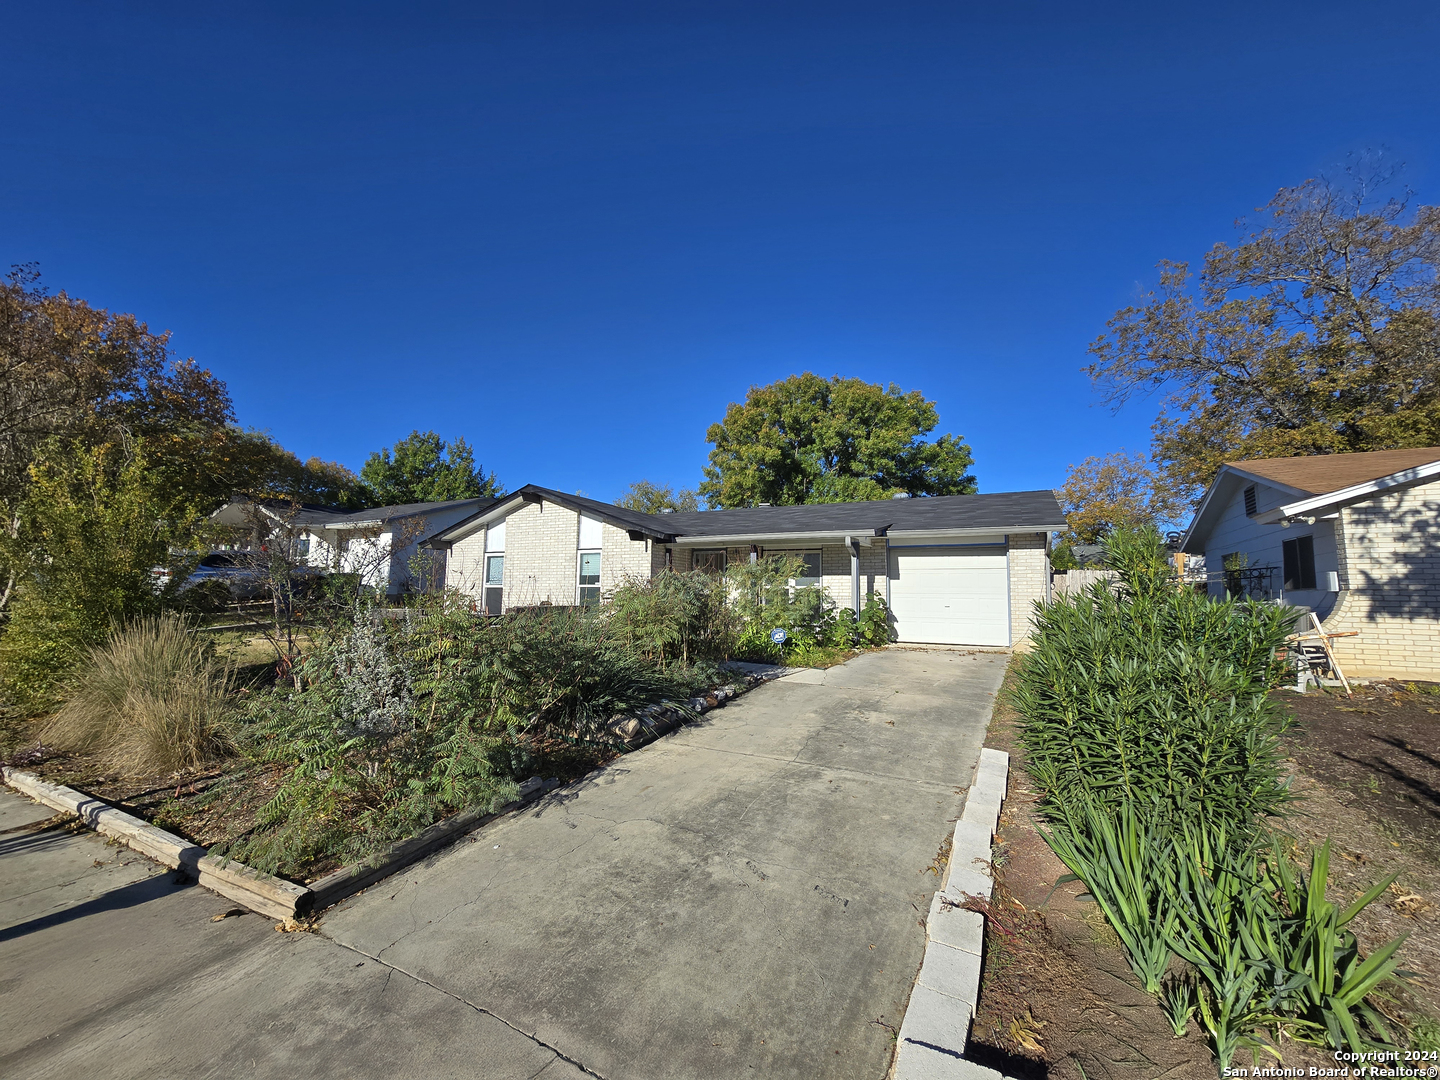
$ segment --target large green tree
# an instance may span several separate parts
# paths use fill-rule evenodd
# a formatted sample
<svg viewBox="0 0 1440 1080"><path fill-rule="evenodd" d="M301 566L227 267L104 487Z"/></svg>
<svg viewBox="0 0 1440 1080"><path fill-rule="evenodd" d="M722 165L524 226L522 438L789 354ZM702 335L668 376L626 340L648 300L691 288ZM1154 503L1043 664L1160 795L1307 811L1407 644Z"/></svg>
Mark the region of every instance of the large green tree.
<svg viewBox="0 0 1440 1080"><path fill-rule="evenodd" d="M1234 246L1221 243L1212 248L1194 282L1185 263L1161 262L1159 288L1115 315L1091 349L1096 361L1087 370L1116 407L1138 393L1160 392L1162 408L1154 429L1153 455L1167 484L1182 501L1197 500L1225 460L1440 445L1440 207L1410 205L1407 197L1378 198L1393 177L1365 158L1349 171L1344 182L1319 179L1280 191L1261 211L1263 221Z"/></svg>
<svg viewBox="0 0 1440 1080"><path fill-rule="evenodd" d="M699 502L696 491L681 488L677 493L670 485L658 485L643 479L631 484L617 501L616 505L645 513L656 514L666 511L679 512L690 512L699 510Z"/></svg>
<svg viewBox="0 0 1440 1080"><path fill-rule="evenodd" d="M505 491L493 472L487 475L476 465L471 447L461 438L448 443L435 433L415 431L392 448L388 447L370 455L361 471L361 479L381 505L399 505L423 502L434 502L500 495Z"/></svg>
<svg viewBox="0 0 1440 1080"><path fill-rule="evenodd" d="M838 376L827 379L808 372L761 387L752 387L743 403L731 403L721 421L709 427L706 440L713 444L700 492L711 506L729 508L764 502L777 505L883 499L901 492L916 496L975 493L970 448L951 433L927 440L939 422L935 405L920 393Z"/></svg>
<svg viewBox="0 0 1440 1080"><path fill-rule="evenodd" d="M44 506L29 497L41 448L66 445L77 453L95 451L110 460L136 461L135 443L144 443L143 467L156 492L204 514L238 491L330 502L336 478L324 463L302 463L266 436L237 427L226 384L191 360L173 357L167 333L155 333L133 315L108 312L62 292L50 294L33 266L20 266L0 283L0 534L0 616L21 582L19 576L36 568L25 554L21 537L34 534L28 518Z"/></svg>
<svg viewBox="0 0 1440 1080"><path fill-rule="evenodd" d="M0 538L0 550L16 573L15 595L0 644L0 685L9 701L30 712L43 708L51 702L63 675L116 624L160 609L195 563L176 554L203 540L205 515L188 494L176 488L152 465L149 446L143 438L89 446L82 440L54 437L35 448L15 533ZM158 567L178 567L165 589L160 589L152 570Z"/></svg>

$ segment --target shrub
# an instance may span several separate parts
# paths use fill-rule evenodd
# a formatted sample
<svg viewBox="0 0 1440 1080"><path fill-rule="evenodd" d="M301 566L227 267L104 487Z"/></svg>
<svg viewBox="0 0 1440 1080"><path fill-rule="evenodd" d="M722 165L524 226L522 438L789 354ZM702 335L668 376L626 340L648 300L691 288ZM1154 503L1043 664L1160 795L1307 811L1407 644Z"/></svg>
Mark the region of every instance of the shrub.
<svg viewBox="0 0 1440 1080"><path fill-rule="evenodd" d="M61 749L96 751L110 767L132 774L164 773L198 765L233 751L233 724L230 717L230 675L176 616L164 616L138 621L114 631L108 641L92 650L68 683L65 702L42 731L41 739Z"/></svg>
<svg viewBox="0 0 1440 1080"><path fill-rule="evenodd" d="M1098 583L1085 593L1059 598L1037 608L1032 652L1024 658L1014 699L1021 714L1028 766L1052 805L1083 793L1105 804L1131 803L1143 816L1202 818L1246 829L1287 802L1289 794L1280 781L1279 740L1290 720L1267 696L1285 670L1276 657L1295 619L1293 610L1249 600L1216 600L1173 586L1164 575L1164 549L1118 537L1114 561L1123 567L1119 591Z"/></svg>
<svg viewBox="0 0 1440 1080"><path fill-rule="evenodd" d="M870 647L877 647L888 643L893 640L893 634L890 624L890 614L885 600L878 594L872 592L867 597L858 620L858 631L861 642Z"/></svg>
<svg viewBox="0 0 1440 1080"><path fill-rule="evenodd" d="M1158 535L1121 530L1107 542L1107 562L1120 573L1117 590L1098 584L1087 593L1037 606L1034 650L1022 662L1014 700L1022 715L1029 770L1044 790L1045 839L1098 901L1146 991L1164 995L1171 1023L1180 1032L1194 1008L1211 1037L1222 1075L1239 1049L1275 1051L1255 1030L1268 1025L1299 1039L1360 1051L1388 1045L1389 1033L1365 997L1394 970L1397 939L1363 959L1346 924L1389 884L1382 881L1343 912L1324 899L1330 847L1312 853L1309 882L1269 840L1267 822L1291 797L1281 781L1279 739L1289 721L1267 696L1286 670L1280 654L1295 619L1295 611L1252 601L1215 601L1175 586ZM1172 952L1190 965L1198 990L1166 978Z"/></svg>
<svg viewBox="0 0 1440 1080"><path fill-rule="evenodd" d="M604 611L614 633L648 659L686 664L696 659L724 659L732 644L735 619L727 605L723 578L697 571L681 572L665 570L647 579L626 578L609 599Z"/></svg>
<svg viewBox="0 0 1440 1080"><path fill-rule="evenodd" d="M175 550L195 543L197 514L183 496L157 479L142 441L97 447L56 439L43 444L30 468L30 485L16 517L19 527L12 535L0 530L0 557L15 574L16 592L0 647L0 682L17 707L34 716L56 706L67 674L109 636L113 624L159 613L164 598L156 589L151 568L172 563Z"/></svg>
<svg viewBox="0 0 1440 1080"><path fill-rule="evenodd" d="M490 620L442 603L407 611L404 619L379 619L373 610L357 606L348 631L304 657L298 669L304 689L261 695L252 708L244 745L253 758L282 772L277 795L261 808L249 833L235 838L226 853L265 871L293 873L319 858L348 861L416 832L442 816L469 807L492 808L514 797L517 784L549 742L604 743L611 718L663 700L682 701L694 692L693 678L715 678L717 671L661 667L615 635L605 616L579 609L533 609Z"/></svg>

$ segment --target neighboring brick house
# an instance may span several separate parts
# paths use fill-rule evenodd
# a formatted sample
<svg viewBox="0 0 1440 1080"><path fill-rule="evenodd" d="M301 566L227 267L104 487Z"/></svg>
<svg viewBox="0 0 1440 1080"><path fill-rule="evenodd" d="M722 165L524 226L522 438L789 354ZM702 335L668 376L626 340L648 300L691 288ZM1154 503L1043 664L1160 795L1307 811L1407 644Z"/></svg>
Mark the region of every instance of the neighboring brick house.
<svg viewBox="0 0 1440 1080"><path fill-rule="evenodd" d="M1356 633L1333 641L1338 658L1347 675L1440 679L1440 447L1234 462L1221 467L1182 543L1182 551L1205 554L1211 592L1253 592L1315 611L1327 633Z"/></svg>
<svg viewBox="0 0 1440 1080"><path fill-rule="evenodd" d="M472 596L478 608L492 612L540 604L569 605L597 600L629 577L645 578L663 569L720 571L729 563L778 554L799 556L806 568L796 585L822 585L839 606L858 607L874 592L890 605L900 641L1008 646L1027 638L1033 601L1049 597L1048 535L1066 524L1052 491L1026 492L650 515L544 488L527 486L432 536L426 546L445 555L444 584Z"/></svg>

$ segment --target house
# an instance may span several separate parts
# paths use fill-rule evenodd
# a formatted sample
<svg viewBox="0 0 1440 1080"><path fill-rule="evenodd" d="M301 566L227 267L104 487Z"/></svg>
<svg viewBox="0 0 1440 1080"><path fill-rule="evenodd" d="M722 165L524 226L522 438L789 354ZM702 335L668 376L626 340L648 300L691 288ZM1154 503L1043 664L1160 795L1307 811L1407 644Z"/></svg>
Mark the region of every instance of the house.
<svg viewBox="0 0 1440 1080"><path fill-rule="evenodd" d="M1182 552L1205 555L1210 592L1265 596L1315 612L1327 633L1356 634L1332 642L1347 675L1440 678L1440 447L1427 448L1242 461L1225 464L1211 485L1181 544Z"/></svg>
<svg viewBox="0 0 1440 1080"><path fill-rule="evenodd" d="M1052 492L1042 491L740 509L650 515L531 484L434 533L425 546L445 556L444 585L472 595L477 607L491 613L538 604L572 605L596 601L629 577L646 578L664 569L722 571L728 564L782 553L803 559L804 572L795 584L823 586L838 605L858 610L872 591L887 600L900 642L1009 646L1027 637L1032 601L1049 598L1049 534L1066 523Z"/></svg>
<svg viewBox="0 0 1440 1080"><path fill-rule="evenodd" d="M212 515L212 521L236 529L234 547L245 549L281 540L291 545L291 558L297 563L337 572L359 574L366 583L392 596L411 591L423 591L432 586L433 553L419 546L436 533L496 502L493 497L376 507L354 512L276 499L254 499L237 495Z"/></svg>

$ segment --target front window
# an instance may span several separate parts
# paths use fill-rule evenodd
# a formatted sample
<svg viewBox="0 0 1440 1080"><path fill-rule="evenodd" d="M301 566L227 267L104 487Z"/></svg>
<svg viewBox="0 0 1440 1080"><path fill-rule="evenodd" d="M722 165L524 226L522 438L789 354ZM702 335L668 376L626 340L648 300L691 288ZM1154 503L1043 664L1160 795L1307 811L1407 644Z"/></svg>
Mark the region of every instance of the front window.
<svg viewBox="0 0 1440 1080"><path fill-rule="evenodd" d="M1293 538L1283 542L1283 561L1284 589L1288 591L1297 590L1310 590L1316 588L1316 580L1313 539L1312 535Z"/></svg>
<svg viewBox="0 0 1440 1080"><path fill-rule="evenodd" d="M308 536L299 537L295 542L295 559L302 560L308 559L311 541Z"/></svg>
<svg viewBox="0 0 1440 1080"><path fill-rule="evenodd" d="M579 558L579 603L583 606L593 606L600 601L600 574L601 556L600 552L581 552Z"/></svg>
<svg viewBox="0 0 1440 1080"><path fill-rule="evenodd" d="M791 580L790 584L794 587L808 587L820 585L822 573L821 555L819 551L808 551L804 552L790 552L786 555L800 558L804 564L801 573Z"/></svg>
<svg viewBox="0 0 1440 1080"><path fill-rule="evenodd" d="M485 560L485 577L483 603L485 613L491 615L499 615L502 609L503 597L504 555L488 555Z"/></svg>
<svg viewBox="0 0 1440 1080"><path fill-rule="evenodd" d="M712 574L723 574L726 568L726 552L723 548L713 550L698 550L693 553L693 569Z"/></svg>

